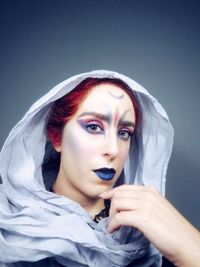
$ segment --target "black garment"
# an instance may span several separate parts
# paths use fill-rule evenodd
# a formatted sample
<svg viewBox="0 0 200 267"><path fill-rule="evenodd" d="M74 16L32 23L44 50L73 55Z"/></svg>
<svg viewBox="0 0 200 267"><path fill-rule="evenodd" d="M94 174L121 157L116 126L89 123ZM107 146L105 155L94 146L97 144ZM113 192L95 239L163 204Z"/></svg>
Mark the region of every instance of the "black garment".
<svg viewBox="0 0 200 267"><path fill-rule="evenodd" d="M13 267L64 267L64 266L60 264L52 258L46 258L39 261L35 262L26 262L22 261L13 263L7 263L6 266Z"/></svg>
<svg viewBox="0 0 200 267"><path fill-rule="evenodd" d="M175 267L175 265L170 262L164 257L163 256L163 260L162 267Z"/></svg>

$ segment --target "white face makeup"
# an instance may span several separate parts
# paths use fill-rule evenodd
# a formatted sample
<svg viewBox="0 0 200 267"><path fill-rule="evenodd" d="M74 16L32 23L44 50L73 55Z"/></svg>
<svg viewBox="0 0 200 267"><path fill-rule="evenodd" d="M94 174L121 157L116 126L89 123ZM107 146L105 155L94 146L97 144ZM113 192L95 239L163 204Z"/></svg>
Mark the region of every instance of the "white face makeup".
<svg viewBox="0 0 200 267"><path fill-rule="evenodd" d="M135 114L132 102L127 93L117 86L110 84L102 84L95 87L91 90L86 98L81 104L77 112L68 122L65 126L63 131L61 145L56 147L57 151L61 152L61 163L58 178L63 180L69 194L77 197L82 195L93 198L97 198L101 193L113 187L123 169L124 164L129 151L131 135L134 133Z"/></svg>

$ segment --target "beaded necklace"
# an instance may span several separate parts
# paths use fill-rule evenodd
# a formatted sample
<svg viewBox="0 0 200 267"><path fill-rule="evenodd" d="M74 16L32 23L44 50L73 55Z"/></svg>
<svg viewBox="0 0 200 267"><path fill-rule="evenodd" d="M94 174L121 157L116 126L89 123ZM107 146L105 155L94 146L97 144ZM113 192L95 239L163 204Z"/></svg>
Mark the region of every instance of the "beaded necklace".
<svg viewBox="0 0 200 267"><path fill-rule="evenodd" d="M110 204L110 200L109 199L105 199L107 200L104 200L104 205L105 207L97 214L95 216L93 220L97 223L104 218L108 217L109 215Z"/></svg>

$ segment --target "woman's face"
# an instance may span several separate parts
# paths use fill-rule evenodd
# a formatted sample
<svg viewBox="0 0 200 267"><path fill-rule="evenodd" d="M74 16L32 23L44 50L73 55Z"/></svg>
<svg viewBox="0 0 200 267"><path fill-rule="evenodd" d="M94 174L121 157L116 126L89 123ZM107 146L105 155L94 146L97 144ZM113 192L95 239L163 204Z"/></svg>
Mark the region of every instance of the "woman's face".
<svg viewBox="0 0 200 267"><path fill-rule="evenodd" d="M63 182L71 192L89 197L96 198L103 192L113 187L119 177L122 170L129 151L131 135L134 133L135 114L132 102L129 96L121 88L114 85L105 83L96 86L92 88L88 95L79 107L75 115L68 121L63 130L61 144L55 148L61 153L61 161L59 173L59 178L63 179Z"/></svg>

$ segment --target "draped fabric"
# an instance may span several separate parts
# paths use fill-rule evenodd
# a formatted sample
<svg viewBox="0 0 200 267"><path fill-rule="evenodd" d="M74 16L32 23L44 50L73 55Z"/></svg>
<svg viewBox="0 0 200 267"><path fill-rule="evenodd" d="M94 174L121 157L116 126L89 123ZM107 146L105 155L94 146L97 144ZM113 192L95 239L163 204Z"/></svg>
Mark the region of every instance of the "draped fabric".
<svg viewBox="0 0 200 267"><path fill-rule="evenodd" d="M3 183L0 187L0 266L5 267L32 266L34 261L36 266L57 266L61 265L73 267L84 266L100 267L105 266L125 266L135 262L135 266L161 266L161 255L149 242L139 230L128 227L122 227L111 235L107 233L106 228L108 218L104 219L97 224L92 220L87 212L77 203L63 196L57 195L47 190L50 185L55 174L50 171L45 173L42 169L42 164L45 158L52 156L52 151L48 148L45 128L48 114L53 102L69 92L82 81L88 77L105 78L116 78L122 80L129 85L139 104L140 118L136 134L132 141L129 155L120 178L122 183L137 184L156 187L164 196L167 167L171 153L173 140L173 129L165 111L155 98L148 93L143 87L131 79L119 73L105 70L98 70L74 76L57 85L33 105L10 133L2 149L0 156L0 170Z"/></svg>

